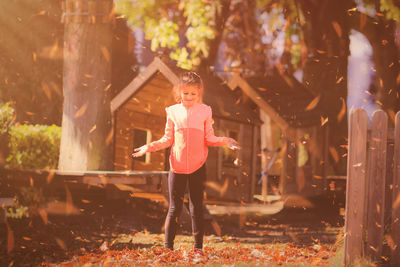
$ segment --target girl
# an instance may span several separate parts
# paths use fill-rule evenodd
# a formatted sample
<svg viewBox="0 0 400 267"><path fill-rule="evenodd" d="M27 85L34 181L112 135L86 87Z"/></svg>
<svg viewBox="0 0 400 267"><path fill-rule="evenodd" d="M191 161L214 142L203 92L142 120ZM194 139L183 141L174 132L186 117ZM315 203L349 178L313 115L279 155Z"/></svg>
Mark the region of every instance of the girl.
<svg viewBox="0 0 400 267"><path fill-rule="evenodd" d="M183 201L186 185L188 182L189 190L190 209L192 224L192 230L195 241L194 250L202 250L204 229L203 224L203 194L206 177L205 163L207 158L208 152L207 146L227 146L232 149L240 149L237 142L232 138L215 136L212 125L212 112L210 107L202 103L203 87L203 83L199 75L194 72L185 72L180 76L178 84L174 89L175 97L178 104L166 108L167 118L164 136L160 139L135 149L131 156L135 157L139 157L143 155L147 152L152 152L166 148L172 145L169 161L170 163L170 171L168 179L169 191L169 209L165 224L165 247L172 250L176 233L178 221L183 205Z"/></svg>

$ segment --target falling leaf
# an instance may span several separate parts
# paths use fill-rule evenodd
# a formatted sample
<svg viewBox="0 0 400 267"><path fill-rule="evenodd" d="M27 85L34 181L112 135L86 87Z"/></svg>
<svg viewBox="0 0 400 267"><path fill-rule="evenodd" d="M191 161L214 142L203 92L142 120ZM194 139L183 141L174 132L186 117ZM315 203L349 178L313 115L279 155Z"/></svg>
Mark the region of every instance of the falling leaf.
<svg viewBox="0 0 400 267"><path fill-rule="evenodd" d="M313 99L308 105L305 109L307 111L314 109L316 107L320 100L321 95L319 95Z"/></svg>
<svg viewBox="0 0 400 267"><path fill-rule="evenodd" d="M65 210L67 215L68 214L72 213L73 202L71 193L68 186L66 185L65 184L66 196L66 205Z"/></svg>
<svg viewBox="0 0 400 267"><path fill-rule="evenodd" d="M327 123L328 121L328 117L326 118L325 119L322 115L321 117L321 127Z"/></svg>
<svg viewBox="0 0 400 267"><path fill-rule="evenodd" d="M27 241L33 240L30 238L25 236L21 237L25 240L29 240Z"/></svg>
<svg viewBox="0 0 400 267"><path fill-rule="evenodd" d="M109 84L105 87L104 91L108 91L111 87L111 83Z"/></svg>
<svg viewBox="0 0 400 267"><path fill-rule="evenodd" d="M386 238L387 243L392 251L394 251L395 250L397 246L394 241L392 237L389 235L385 235L385 240Z"/></svg>
<svg viewBox="0 0 400 267"><path fill-rule="evenodd" d="M389 116L389 117L393 122L394 123L395 122L395 118L396 114L394 111L395 110L390 109L388 110L387 111L387 112Z"/></svg>
<svg viewBox="0 0 400 267"><path fill-rule="evenodd" d="M261 91L267 91L267 89L262 87L258 87L258 90Z"/></svg>
<svg viewBox="0 0 400 267"><path fill-rule="evenodd" d="M114 130L112 128L106 138L106 141L105 141L107 145L110 145L113 139L114 134Z"/></svg>
<svg viewBox="0 0 400 267"><path fill-rule="evenodd" d="M105 46L102 46L101 49L103 55L107 62L110 62L110 54L108 50Z"/></svg>
<svg viewBox="0 0 400 267"><path fill-rule="evenodd" d="M342 80L343 82L344 78L342 75L336 82L336 84L339 84Z"/></svg>
<svg viewBox="0 0 400 267"><path fill-rule="evenodd" d="M41 217L45 225L49 224L48 223L48 219L47 212L43 209L39 209L39 214Z"/></svg>
<svg viewBox="0 0 400 267"><path fill-rule="evenodd" d="M8 235L7 238L7 253L10 253L14 248L15 242L14 237L14 233L12 229L10 228L8 224L6 224L7 226Z"/></svg>
<svg viewBox="0 0 400 267"><path fill-rule="evenodd" d="M399 208L400 206L400 194L399 194L396 199L393 203L393 209L395 210Z"/></svg>
<svg viewBox="0 0 400 267"><path fill-rule="evenodd" d="M342 35L342 31L340 26L338 22L334 21L332 21L332 24L334 29L338 36L339 37L343 36Z"/></svg>
<svg viewBox="0 0 400 267"><path fill-rule="evenodd" d="M49 57L52 58L55 56L58 50L58 40L56 40L51 49L49 53Z"/></svg>
<svg viewBox="0 0 400 267"><path fill-rule="evenodd" d="M57 243L63 250L67 250L67 248L64 241L56 237L55 239Z"/></svg>
<svg viewBox="0 0 400 267"><path fill-rule="evenodd" d="M86 111L88 106L88 103L86 103L82 105L80 109L76 112L74 117L77 118L81 117Z"/></svg>
<svg viewBox="0 0 400 267"><path fill-rule="evenodd" d="M339 123L343 118L346 113L346 104L343 98L341 96L340 100L342 101L342 106L340 112L338 114L337 119Z"/></svg>
<svg viewBox="0 0 400 267"><path fill-rule="evenodd" d="M46 179L47 183L49 184L52 180L54 178L55 172L54 171L50 171Z"/></svg>
<svg viewBox="0 0 400 267"><path fill-rule="evenodd" d="M35 63L37 60L37 55L34 51L32 54L33 60Z"/></svg>
<svg viewBox="0 0 400 267"><path fill-rule="evenodd" d="M330 153L332 157L336 163L339 162L339 156L337 151L334 147L330 146L329 149Z"/></svg>
<svg viewBox="0 0 400 267"><path fill-rule="evenodd" d="M96 125L95 125L90 129L89 133L91 133L96 129Z"/></svg>

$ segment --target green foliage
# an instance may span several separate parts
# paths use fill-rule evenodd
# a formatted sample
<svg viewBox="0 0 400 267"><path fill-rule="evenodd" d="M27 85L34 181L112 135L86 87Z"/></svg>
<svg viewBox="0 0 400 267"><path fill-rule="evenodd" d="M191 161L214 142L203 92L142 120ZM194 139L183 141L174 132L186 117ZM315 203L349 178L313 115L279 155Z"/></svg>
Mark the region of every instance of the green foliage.
<svg viewBox="0 0 400 267"><path fill-rule="evenodd" d="M291 63L295 69L300 65L301 55L301 46L300 42L302 33L300 25L303 20L304 22L303 14L299 10L296 4L295 0L285 0L281 1L265 0L257 0L257 7L261 10L262 14L268 14L269 20L258 20L261 26L267 34L276 35L278 32L285 31L286 44L289 48L291 55Z"/></svg>
<svg viewBox="0 0 400 267"><path fill-rule="evenodd" d="M0 135L4 135L9 133L10 129L15 117L15 112L13 108L11 106L9 102L6 103L1 105L0 106Z"/></svg>
<svg viewBox="0 0 400 267"><path fill-rule="evenodd" d="M10 218L16 219L20 219L24 217L29 217L28 208L29 207L23 206L17 206L13 207L9 207L6 211L6 216Z"/></svg>
<svg viewBox="0 0 400 267"><path fill-rule="evenodd" d="M392 2L394 1L392 0L380 0L380 10L385 13L385 14L388 19L392 19L396 21L400 21L400 8Z"/></svg>
<svg viewBox="0 0 400 267"><path fill-rule="evenodd" d="M215 18L220 9L220 5L219 1L213 1L183 0L179 1L167 0L158 1L150 0L143 1L133 0L120 0L115 2L116 6L116 12L125 16L133 29L140 27L144 30L146 39L151 40L151 50L155 51L161 48L166 48L170 50L170 58L176 61L179 67L187 69L191 69L195 66L199 65L202 59L208 57L209 51L209 41L214 39L216 35L215 22ZM181 38L184 34L186 38L186 43L182 46Z"/></svg>
<svg viewBox="0 0 400 267"><path fill-rule="evenodd" d="M10 141L9 143L10 153L7 159L7 168L26 169L32 169L55 168L58 164L59 151L61 134L61 127L54 125L50 126L44 125L16 125L11 128L10 135Z"/></svg>
<svg viewBox="0 0 400 267"><path fill-rule="evenodd" d="M19 219L25 217L29 217L33 215L37 215L39 211L40 207L44 206L47 203L55 199L54 197L50 197L43 188L34 187L30 186L31 187L20 187L17 192L15 196L15 204L10 207L6 209L6 216L10 218Z"/></svg>

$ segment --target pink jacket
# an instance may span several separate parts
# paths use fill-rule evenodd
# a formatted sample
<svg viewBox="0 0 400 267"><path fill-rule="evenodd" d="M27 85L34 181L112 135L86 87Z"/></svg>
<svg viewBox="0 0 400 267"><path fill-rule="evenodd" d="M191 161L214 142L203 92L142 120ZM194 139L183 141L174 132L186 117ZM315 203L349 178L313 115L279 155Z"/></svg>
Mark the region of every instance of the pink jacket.
<svg viewBox="0 0 400 267"><path fill-rule="evenodd" d="M214 135L214 131L212 125L212 111L210 107L204 104L195 103L194 105L188 108L181 104L176 104L166 108L167 118L164 137L148 144L149 152L152 152L166 148L172 145L169 161L170 161L170 172L187 174L192 173L201 167L206 161L208 153L208 146L222 146L226 144L227 137L218 137Z"/></svg>

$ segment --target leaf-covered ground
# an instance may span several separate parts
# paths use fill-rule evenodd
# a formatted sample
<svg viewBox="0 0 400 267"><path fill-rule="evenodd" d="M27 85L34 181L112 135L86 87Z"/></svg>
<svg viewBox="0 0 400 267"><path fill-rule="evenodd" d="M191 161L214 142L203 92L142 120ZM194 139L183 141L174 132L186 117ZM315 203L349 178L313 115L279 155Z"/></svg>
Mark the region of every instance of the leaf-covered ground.
<svg viewBox="0 0 400 267"><path fill-rule="evenodd" d="M0 266L106 266L173 265L184 266L193 264L210 266L230 265L241 266L254 265L272 266L277 265L302 266L340 266L340 258L337 241L343 226L343 217L339 215L337 207L332 207L327 201L313 209L295 209L287 208L274 215L219 215L215 217L222 230L222 236L216 236L212 229L211 225L207 225L207 231L203 253L196 253L192 250L193 242L190 233L190 223L184 221L177 237L174 251L163 249L163 223L167 210L164 203L145 199L133 198L128 201L81 198L74 198L74 204L81 210L79 215L47 215L47 225L40 215L29 218L8 220L8 224L2 224L0 228Z"/></svg>

